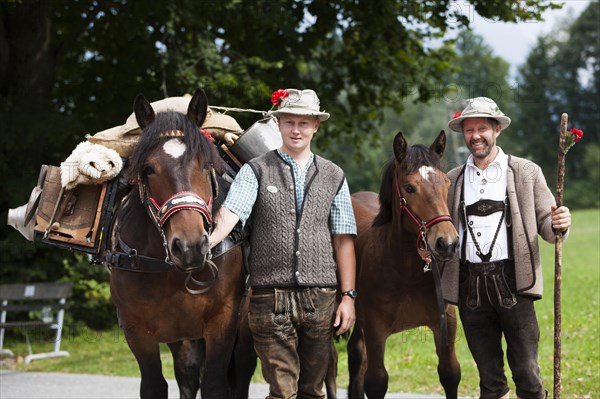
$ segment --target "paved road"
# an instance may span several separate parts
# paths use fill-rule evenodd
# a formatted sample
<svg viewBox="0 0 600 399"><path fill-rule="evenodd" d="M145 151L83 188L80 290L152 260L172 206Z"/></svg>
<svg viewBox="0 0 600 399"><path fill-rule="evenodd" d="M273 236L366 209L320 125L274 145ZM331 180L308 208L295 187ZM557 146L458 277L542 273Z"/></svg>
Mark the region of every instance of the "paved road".
<svg viewBox="0 0 600 399"><path fill-rule="evenodd" d="M7 399L129 399L139 398L139 378L93 375L56 373L28 372L21 372L6 370L0 370L0 399ZM251 384L250 399L264 399L268 393L268 387L264 384ZM412 394L388 394L385 398L394 399L441 399L441 396L428 396ZM179 398L176 382L169 379L169 398ZM339 391L338 398L346 398L345 392Z"/></svg>

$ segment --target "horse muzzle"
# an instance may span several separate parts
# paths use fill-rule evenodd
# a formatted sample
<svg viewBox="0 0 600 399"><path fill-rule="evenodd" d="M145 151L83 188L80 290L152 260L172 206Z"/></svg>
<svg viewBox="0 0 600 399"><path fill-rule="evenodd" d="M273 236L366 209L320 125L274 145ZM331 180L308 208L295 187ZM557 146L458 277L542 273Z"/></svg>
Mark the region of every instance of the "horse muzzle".
<svg viewBox="0 0 600 399"><path fill-rule="evenodd" d="M437 261L444 262L453 258L457 250L459 243L458 233L451 222L447 221L433 226L427 234L427 242L429 249Z"/></svg>
<svg viewBox="0 0 600 399"><path fill-rule="evenodd" d="M198 239L188 239L176 236L171 239L169 243L169 248L170 260L178 270L184 272L199 271L203 269L210 257L210 251L209 236L207 233L203 233Z"/></svg>
<svg viewBox="0 0 600 399"><path fill-rule="evenodd" d="M458 236L454 239L447 239L443 237L438 237L435 241L435 245L430 248L433 248L433 253L436 259L436 260L444 262L450 260L454 255L458 247Z"/></svg>

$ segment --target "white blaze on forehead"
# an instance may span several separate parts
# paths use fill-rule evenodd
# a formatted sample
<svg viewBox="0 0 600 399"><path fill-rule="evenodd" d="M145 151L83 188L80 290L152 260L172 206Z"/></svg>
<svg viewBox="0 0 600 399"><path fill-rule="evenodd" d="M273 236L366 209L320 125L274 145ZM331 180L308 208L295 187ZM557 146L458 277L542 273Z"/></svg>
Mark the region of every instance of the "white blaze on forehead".
<svg viewBox="0 0 600 399"><path fill-rule="evenodd" d="M178 158L185 153L186 149L186 148L185 144L179 139L175 138L168 141L163 145L163 149L166 153L174 158Z"/></svg>
<svg viewBox="0 0 600 399"><path fill-rule="evenodd" d="M433 167L429 166L422 166L419 168L419 172L422 177L424 180L428 180L429 176L430 173L435 174L435 170Z"/></svg>

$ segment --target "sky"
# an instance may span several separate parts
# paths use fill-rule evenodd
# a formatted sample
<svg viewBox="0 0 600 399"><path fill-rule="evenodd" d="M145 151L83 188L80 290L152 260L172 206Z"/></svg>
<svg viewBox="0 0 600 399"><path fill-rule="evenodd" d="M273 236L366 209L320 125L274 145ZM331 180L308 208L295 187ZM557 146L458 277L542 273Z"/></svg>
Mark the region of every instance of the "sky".
<svg viewBox="0 0 600 399"><path fill-rule="evenodd" d="M575 19L594 0L565 0L563 8L559 10L547 10L543 15L544 21L524 21L516 24L491 21L484 18L475 13L469 11L468 6L463 6L465 13L471 20L473 31L482 36L490 47L494 50L495 54L511 64L511 75L515 76L517 67L524 63L531 49L535 44L539 36L550 32L561 21L568 19ZM463 1L456 4L468 3Z"/></svg>

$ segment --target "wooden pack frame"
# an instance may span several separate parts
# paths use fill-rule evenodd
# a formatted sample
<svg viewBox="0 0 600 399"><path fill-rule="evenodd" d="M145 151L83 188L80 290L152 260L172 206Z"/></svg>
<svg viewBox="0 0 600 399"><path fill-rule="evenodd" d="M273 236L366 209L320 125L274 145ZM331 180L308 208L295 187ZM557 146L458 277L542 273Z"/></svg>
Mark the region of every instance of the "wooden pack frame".
<svg viewBox="0 0 600 399"><path fill-rule="evenodd" d="M98 185L80 185L71 190L64 189L61 184L60 167L44 165L40 179L43 182L39 205L35 216L36 222L34 230L43 235L42 242L61 247L96 255L99 251L103 236L103 231L108 228L115 198L117 179Z"/></svg>

